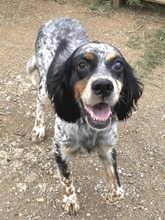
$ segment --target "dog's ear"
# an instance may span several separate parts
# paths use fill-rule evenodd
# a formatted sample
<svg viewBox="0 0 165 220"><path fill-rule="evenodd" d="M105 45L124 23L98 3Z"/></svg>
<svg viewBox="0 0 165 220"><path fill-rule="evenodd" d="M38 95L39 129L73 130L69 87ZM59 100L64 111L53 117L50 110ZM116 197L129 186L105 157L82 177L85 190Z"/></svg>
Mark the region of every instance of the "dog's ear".
<svg viewBox="0 0 165 220"><path fill-rule="evenodd" d="M72 57L70 57L62 66L59 70L58 72L55 72L53 61L49 68L47 76L47 85L48 95L55 109L55 111L60 118L65 121L74 123L80 118L81 114L79 106L75 98L74 98L72 90L70 86L71 69L71 65Z"/></svg>
<svg viewBox="0 0 165 220"><path fill-rule="evenodd" d="M143 90L143 84L137 80L137 79L133 74L133 70L131 66L125 61L124 73L123 80L123 86L122 90L120 94L120 99L118 103L116 104L115 109L117 112L117 116L119 120L125 120L130 117L131 117L132 113L133 110L137 110L137 102L140 97L141 97Z"/></svg>

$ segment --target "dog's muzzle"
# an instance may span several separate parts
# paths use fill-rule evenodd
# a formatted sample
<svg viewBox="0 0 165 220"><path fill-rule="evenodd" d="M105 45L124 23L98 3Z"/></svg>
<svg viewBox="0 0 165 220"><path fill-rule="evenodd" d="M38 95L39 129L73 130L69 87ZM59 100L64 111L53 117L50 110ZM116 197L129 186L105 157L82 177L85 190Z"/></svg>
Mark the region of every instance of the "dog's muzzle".
<svg viewBox="0 0 165 220"><path fill-rule="evenodd" d="M110 119L112 114L112 110L110 106L106 103L102 102L92 106L84 104L83 104L85 112L86 118L87 121L90 126L94 129L100 130L104 129L109 126L110 122Z"/></svg>
<svg viewBox="0 0 165 220"><path fill-rule="evenodd" d="M114 89L113 83L110 81L106 79L97 79L92 83L91 88L94 95L98 96L98 100L100 100L100 102L96 101L98 102L96 104L91 106L91 105L84 103L83 104L84 111L85 117L88 123L93 129L100 130L106 129L110 124L110 122L112 114L112 107L106 102L105 101L106 97L109 97L113 91Z"/></svg>

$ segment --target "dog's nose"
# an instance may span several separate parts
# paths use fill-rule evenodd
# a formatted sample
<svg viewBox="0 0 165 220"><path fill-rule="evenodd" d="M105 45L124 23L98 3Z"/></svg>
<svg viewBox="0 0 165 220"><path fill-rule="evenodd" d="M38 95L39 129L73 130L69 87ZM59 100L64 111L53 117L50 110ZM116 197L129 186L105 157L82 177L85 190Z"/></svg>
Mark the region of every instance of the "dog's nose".
<svg viewBox="0 0 165 220"><path fill-rule="evenodd" d="M112 82L108 80L98 80L94 82L93 81L92 88L92 89L95 94L105 96L103 97L110 95L110 94L113 90L114 88Z"/></svg>

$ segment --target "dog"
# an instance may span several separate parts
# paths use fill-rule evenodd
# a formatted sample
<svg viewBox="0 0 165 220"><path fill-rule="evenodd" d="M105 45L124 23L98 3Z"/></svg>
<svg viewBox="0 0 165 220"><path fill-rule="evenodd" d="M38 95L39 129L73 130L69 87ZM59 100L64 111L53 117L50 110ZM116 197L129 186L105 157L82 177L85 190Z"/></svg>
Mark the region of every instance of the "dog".
<svg viewBox="0 0 165 220"><path fill-rule="evenodd" d="M105 198L108 203L113 203L123 198L124 192L120 183L117 167L115 147L117 139L117 125L118 121L123 121L131 117L133 110L137 110L137 100L141 97L143 90L143 84L134 76L132 67L126 61L118 49L110 45L99 42L90 42L87 33L77 20L68 18L57 18L48 22L40 28L38 34L35 45L35 54L29 61L27 65L27 70L33 83L35 82L33 72L37 69L40 78L38 90L36 118L32 136L32 141L39 142L43 140L45 135L44 114L44 109L48 99L50 100L55 111L55 132L54 136L55 152L55 157L59 170L61 183L63 190L63 207L66 212L72 214L77 213L80 207L69 169L69 161L71 157L76 155L81 152L96 152L102 162L109 187L109 191Z"/></svg>

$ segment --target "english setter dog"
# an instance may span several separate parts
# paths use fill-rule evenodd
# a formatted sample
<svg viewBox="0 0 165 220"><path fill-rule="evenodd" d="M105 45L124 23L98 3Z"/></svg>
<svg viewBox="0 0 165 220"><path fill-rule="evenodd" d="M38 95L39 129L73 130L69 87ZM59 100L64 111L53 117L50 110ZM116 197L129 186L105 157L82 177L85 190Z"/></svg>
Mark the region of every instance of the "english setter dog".
<svg viewBox="0 0 165 220"><path fill-rule="evenodd" d="M44 110L46 102L49 98L55 110L55 132L54 136L55 150L55 157L59 170L61 182L63 189L63 206L65 211L71 214L76 213L79 209L79 204L68 166L70 157L84 151L90 153L95 151L102 162L109 187L109 191L106 196L107 202L112 203L123 197L123 190L120 183L117 168L115 146L117 139L117 122L121 120L125 120L131 116L133 110L137 110L137 100L141 97L143 90L143 84L134 76L132 68L126 61L118 49L105 43L95 42L90 42L84 29L77 20L66 18L57 18L48 22L40 28L35 45L35 54L29 61L27 67L27 71L34 83L33 73L37 68L40 79L38 89L37 107L36 118L31 140L38 142L42 141L45 135L44 114Z"/></svg>

